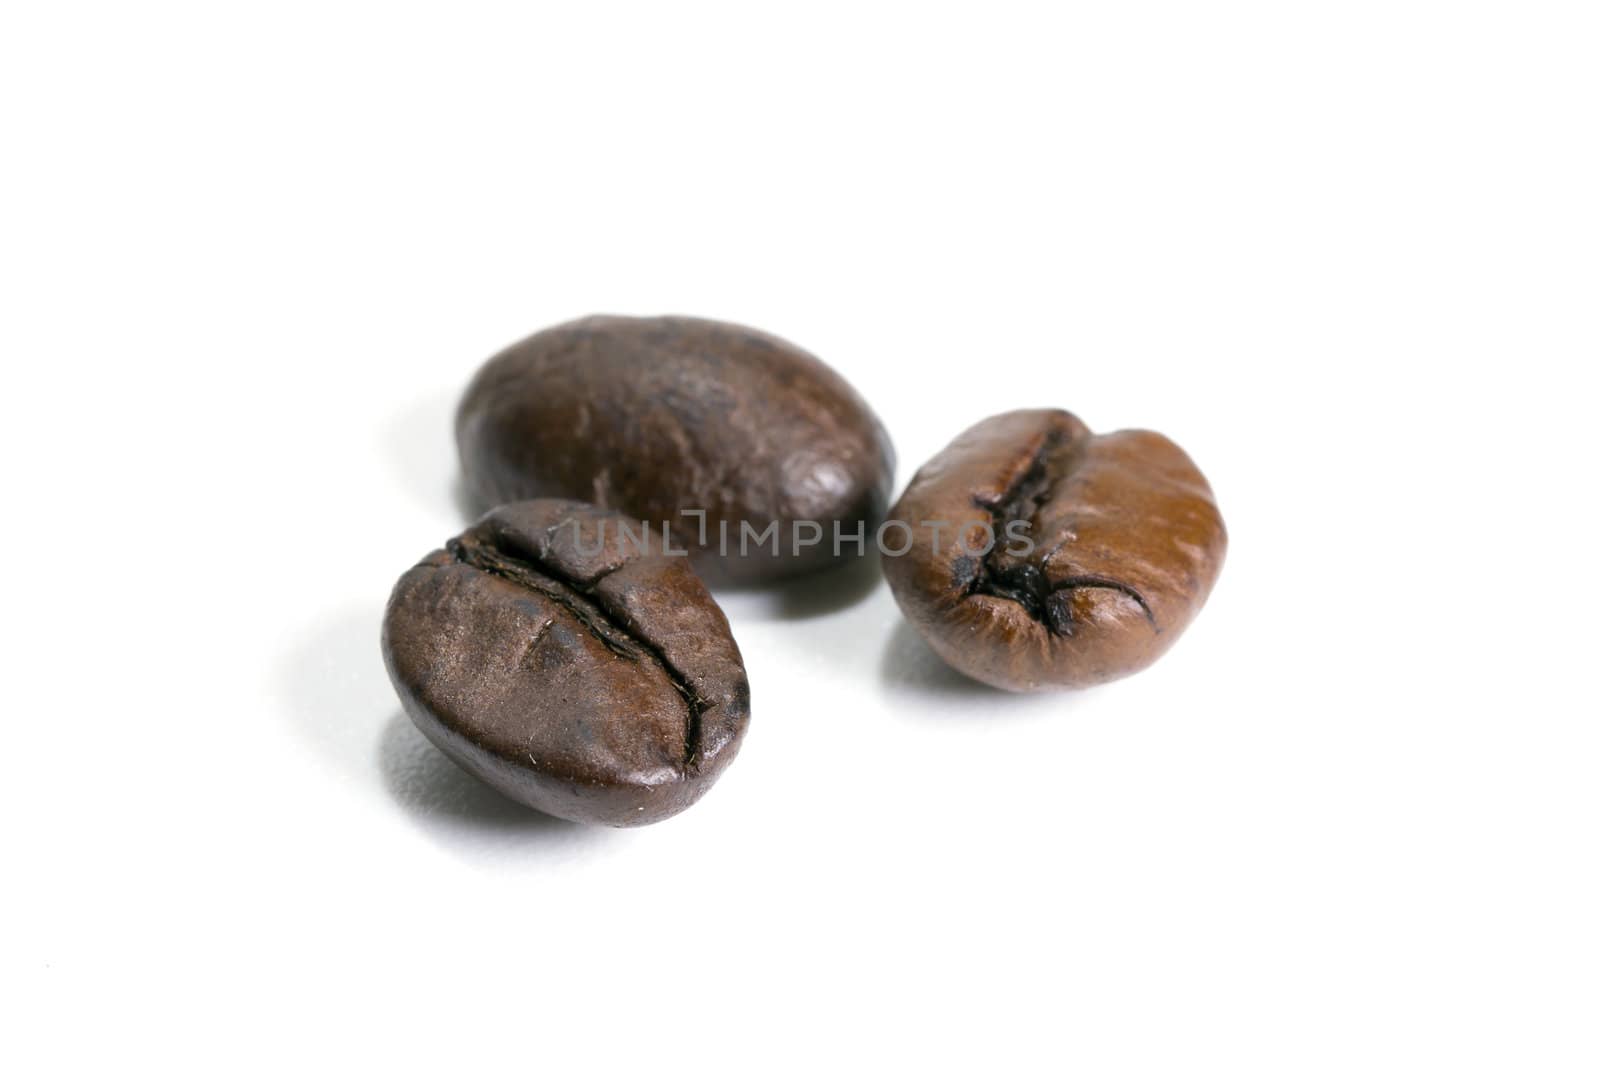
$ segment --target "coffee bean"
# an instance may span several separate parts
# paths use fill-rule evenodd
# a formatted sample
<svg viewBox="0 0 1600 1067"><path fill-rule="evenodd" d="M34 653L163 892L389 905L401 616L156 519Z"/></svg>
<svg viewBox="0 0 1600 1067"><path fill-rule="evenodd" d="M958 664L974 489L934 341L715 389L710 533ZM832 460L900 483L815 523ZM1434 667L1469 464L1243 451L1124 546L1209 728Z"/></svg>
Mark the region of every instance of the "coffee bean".
<svg viewBox="0 0 1600 1067"><path fill-rule="evenodd" d="M904 614L948 664L978 680L1008 690L1083 687L1130 674L1149 665L1169 648L1201 608L1215 581L1226 551L1226 532L1208 483L1186 454L1165 437L1145 430L1096 435L1065 410L1023 410L995 416L973 426L921 468L891 512L889 522L910 526L910 551L893 553L907 538L895 528L886 529L884 573Z"/></svg>
<svg viewBox="0 0 1600 1067"><path fill-rule="evenodd" d="M653 525L670 522L674 546L689 549L704 576L720 581L746 583L811 572L851 558L833 552L834 522L849 536L863 523L868 543L887 506L893 483L893 453L887 435L867 404L842 378L819 360L785 341L749 328L690 318L633 318L590 317L542 331L490 359L471 383L458 410L456 432L467 488L485 506L534 497L566 497L619 509Z"/></svg>
<svg viewBox="0 0 1600 1067"><path fill-rule="evenodd" d="M422 733L463 768L515 800L563 819L620 826L653 823L695 803L733 759L748 722L749 693L742 659L723 614L685 559L642 550L620 532L627 517L571 501L535 500L499 507L404 574L391 594L381 638L386 664L405 709Z"/></svg>

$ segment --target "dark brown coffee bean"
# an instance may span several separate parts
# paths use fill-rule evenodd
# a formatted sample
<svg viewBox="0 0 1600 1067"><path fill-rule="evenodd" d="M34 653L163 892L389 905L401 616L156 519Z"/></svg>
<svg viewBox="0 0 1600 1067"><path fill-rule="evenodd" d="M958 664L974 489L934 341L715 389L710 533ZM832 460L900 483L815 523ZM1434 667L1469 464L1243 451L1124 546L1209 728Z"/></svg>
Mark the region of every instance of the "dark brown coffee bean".
<svg viewBox="0 0 1600 1067"><path fill-rule="evenodd" d="M513 799L563 819L620 826L648 823L674 815L696 801L734 758L749 719L749 693L743 662L723 614L685 559L642 551L619 532L627 518L571 501L537 500L499 507L400 577L387 607L382 638L385 660L403 705L422 733L462 767Z"/></svg>
<svg viewBox="0 0 1600 1067"><path fill-rule="evenodd" d="M683 317L637 318L595 316L545 330L498 354L480 370L461 402L455 428L468 489L485 505L536 497L565 497L616 508L651 524L659 536L662 521L672 524L673 545L691 550L704 576L744 583L810 572L844 561L833 550L834 522L849 536L863 523L869 541L887 506L893 483L893 451L883 428L861 397L827 365L785 341L745 327ZM818 533L796 521L818 523Z"/></svg>
<svg viewBox="0 0 1600 1067"><path fill-rule="evenodd" d="M1140 430L1096 435L1065 410L1023 410L992 417L969 429L920 470L891 512L885 534L884 573L905 615L947 663L975 679L1009 690L1084 687L1139 671L1167 650L1201 608L1217 577L1226 551L1226 531L1207 481L1183 451L1162 435ZM895 553L909 539L909 552Z"/></svg>

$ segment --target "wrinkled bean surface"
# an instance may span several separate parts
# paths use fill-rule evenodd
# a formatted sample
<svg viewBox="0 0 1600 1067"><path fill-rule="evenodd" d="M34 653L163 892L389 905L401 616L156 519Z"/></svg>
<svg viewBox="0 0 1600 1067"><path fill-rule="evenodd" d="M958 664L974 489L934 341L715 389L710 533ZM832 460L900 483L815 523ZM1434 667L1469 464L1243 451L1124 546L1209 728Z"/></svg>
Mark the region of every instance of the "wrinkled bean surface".
<svg viewBox="0 0 1600 1067"><path fill-rule="evenodd" d="M1082 687L1124 676L1149 665L1172 645L1203 605L1218 575L1226 550L1226 532L1207 480L1184 452L1164 436L1143 430L1094 435L1077 417L1061 410L1023 410L996 416L971 427L920 470L889 516L911 527L910 551L884 557L884 572L905 615L947 663L979 681L1010 690Z"/></svg>
<svg viewBox="0 0 1600 1067"><path fill-rule="evenodd" d="M461 766L515 800L563 819L622 826L652 822L682 811L701 796L734 757L749 719L749 692L743 663L724 616L685 559L641 551L609 525L601 539L600 517L620 517L580 503L539 499L500 507L403 574L385 611L382 641L386 664L407 713L426 736Z"/></svg>

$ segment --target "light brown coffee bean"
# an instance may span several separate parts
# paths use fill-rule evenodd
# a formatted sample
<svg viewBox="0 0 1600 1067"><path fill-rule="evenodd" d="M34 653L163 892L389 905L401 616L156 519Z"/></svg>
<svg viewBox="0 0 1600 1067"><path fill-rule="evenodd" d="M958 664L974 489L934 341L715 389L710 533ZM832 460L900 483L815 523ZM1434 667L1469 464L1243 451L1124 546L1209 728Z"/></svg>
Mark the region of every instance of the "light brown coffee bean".
<svg viewBox="0 0 1600 1067"><path fill-rule="evenodd" d="M1176 444L1149 430L1095 435L1073 415L1061 410L1021 410L989 418L967 430L919 471L888 517L910 527L910 551L886 554L882 566L905 616L947 663L975 679L1009 690L1082 687L1121 677L1148 666L1172 645L1204 604L1223 563L1228 537L1205 476ZM885 542L896 546L903 535L888 529Z"/></svg>

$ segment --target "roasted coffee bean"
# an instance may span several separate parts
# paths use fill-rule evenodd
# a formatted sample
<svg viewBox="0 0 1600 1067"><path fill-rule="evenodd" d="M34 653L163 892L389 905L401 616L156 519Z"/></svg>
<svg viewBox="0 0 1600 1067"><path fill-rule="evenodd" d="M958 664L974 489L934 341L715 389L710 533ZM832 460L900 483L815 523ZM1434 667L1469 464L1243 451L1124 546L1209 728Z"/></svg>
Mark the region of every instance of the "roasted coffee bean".
<svg viewBox="0 0 1600 1067"><path fill-rule="evenodd" d="M684 558L643 550L621 535L623 516L572 501L536 500L499 507L401 576L387 607L381 638L386 664L405 709L422 733L466 770L517 801L566 820L622 826L650 823L673 815L697 801L734 757L748 722L749 692L742 660L723 614Z"/></svg>
<svg viewBox="0 0 1600 1067"><path fill-rule="evenodd" d="M906 617L949 665L977 680L1008 690L1082 687L1124 676L1146 667L1170 647L1202 606L1218 575L1226 550L1226 531L1206 479L1182 450L1160 434L1140 430L1097 435L1065 410L1021 410L989 418L966 431L920 470L891 512L885 532L884 573Z"/></svg>
<svg viewBox="0 0 1600 1067"><path fill-rule="evenodd" d="M785 341L745 327L683 317L641 318L598 316L547 329L498 354L480 370L461 401L455 429L468 490L485 506L534 497L565 497L616 508L649 523L659 538L662 522L670 523L673 546L688 549L705 577L737 585L811 572L854 557L834 553L834 523L848 537L863 525L868 543L887 506L893 483L893 453L887 435L863 399L827 365Z"/></svg>

